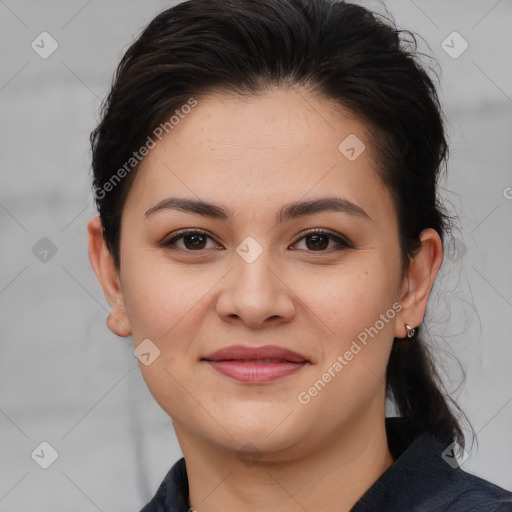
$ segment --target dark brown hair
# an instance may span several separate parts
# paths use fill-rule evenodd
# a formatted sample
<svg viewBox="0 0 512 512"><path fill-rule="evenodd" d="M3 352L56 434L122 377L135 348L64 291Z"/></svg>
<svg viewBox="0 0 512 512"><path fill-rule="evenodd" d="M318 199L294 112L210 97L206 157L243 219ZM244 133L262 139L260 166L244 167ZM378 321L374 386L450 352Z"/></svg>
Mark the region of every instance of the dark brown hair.
<svg viewBox="0 0 512 512"><path fill-rule="evenodd" d="M419 234L426 228L434 228L443 239L450 222L436 196L439 173L445 168L448 154L440 105L434 84L418 61L416 37L411 32L397 29L393 22L360 6L341 1L325 0L189 0L164 11L153 19L127 51L118 66L111 90L103 105L101 122L91 134L93 185L98 209L103 223L106 242L116 264L120 268L119 246L122 208L137 167L133 156L158 126L193 98L216 90L245 95L257 94L271 87L304 86L339 104L365 122L382 179L393 197L398 215L403 271L419 246ZM454 438L464 447L464 438L460 425L449 408L447 395L421 336L413 341L395 338L387 370L387 387L400 414L410 418L417 431L430 430L449 443Z"/></svg>

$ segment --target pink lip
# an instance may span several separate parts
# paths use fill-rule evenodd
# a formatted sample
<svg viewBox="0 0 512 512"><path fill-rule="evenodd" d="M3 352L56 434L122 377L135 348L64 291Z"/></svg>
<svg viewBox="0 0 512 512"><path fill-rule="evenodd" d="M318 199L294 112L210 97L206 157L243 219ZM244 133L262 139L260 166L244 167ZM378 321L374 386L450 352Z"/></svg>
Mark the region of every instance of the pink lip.
<svg viewBox="0 0 512 512"><path fill-rule="evenodd" d="M260 347L249 347L241 345L233 345L219 350L202 358L220 373L242 382L252 382L256 383L272 381L297 372L309 362L304 356L293 351L273 345L268 345Z"/></svg>

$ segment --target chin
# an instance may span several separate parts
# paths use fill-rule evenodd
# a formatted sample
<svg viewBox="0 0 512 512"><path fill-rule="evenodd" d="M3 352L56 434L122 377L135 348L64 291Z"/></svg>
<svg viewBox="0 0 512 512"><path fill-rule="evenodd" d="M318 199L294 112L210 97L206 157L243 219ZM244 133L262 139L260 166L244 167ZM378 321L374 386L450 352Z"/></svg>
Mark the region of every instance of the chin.
<svg viewBox="0 0 512 512"><path fill-rule="evenodd" d="M258 458L262 461L282 461L297 457L297 447L302 444L299 436L291 436L289 431L273 432L269 435L267 428L262 428L258 430L252 430L249 428L241 427L231 431L233 437L228 439L223 435L219 444L222 448L231 451L235 451L237 458L243 461L246 457L254 459Z"/></svg>
<svg viewBox="0 0 512 512"><path fill-rule="evenodd" d="M289 407L270 407L270 411L264 409L255 411L255 406L240 409L234 416L225 415L228 431L232 437L226 436L224 430L221 437L227 441L227 448L241 450L245 445L253 445L259 452L267 454L284 455L286 451L293 448L293 453L296 454L296 446L305 443L307 436L307 421L300 421L300 417ZM250 451L250 446L245 447Z"/></svg>

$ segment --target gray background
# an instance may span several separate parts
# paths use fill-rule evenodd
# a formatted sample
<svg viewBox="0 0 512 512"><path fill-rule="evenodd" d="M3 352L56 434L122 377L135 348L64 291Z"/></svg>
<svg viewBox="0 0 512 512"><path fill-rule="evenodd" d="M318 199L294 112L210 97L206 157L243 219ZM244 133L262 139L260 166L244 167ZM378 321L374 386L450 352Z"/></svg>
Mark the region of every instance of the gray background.
<svg viewBox="0 0 512 512"><path fill-rule="evenodd" d="M97 122L99 102L106 95L115 66L130 42L156 13L172 4L161 1L58 1L0 0L0 35L3 49L0 78L1 131L0 154L2 174L0 209L2 259L0 279L0 309L2 332L0 367L0 511L137 511L147 502L174 461L181 455L168 417L153 400L142 381L130 340L117 338L105 326L108 305L87 259L86 222L95 212L90 191L88 135ZM467 414L478 434L479 445L468 444L469 457L461 467L512 490L512 340L512 221L512 62L512 3L508 0L459 1L393 0L385 3L400 26L420 33L439 62L442 86L440 91L448 123L451 151L448 181L443 184L446 203L460 215L456 244L449 249L431 300L427 317L431 342L446 376L446 386ZM44 60L30 46L43 30L49 32L60 46L51 56ZM58 457L48 469L42 469L30 455L45 440L58 452ZM455 30L470 44L457 59L447 54L440 44ZM58 251L42 260L41 245L46 236ZM382 11L381 2L361 2L367 6ZM454 51L461 50L461 40L448 41ZM461 386L462 369L466 372L466 384ZM420 39L420 49L431 52Z"/></svg>

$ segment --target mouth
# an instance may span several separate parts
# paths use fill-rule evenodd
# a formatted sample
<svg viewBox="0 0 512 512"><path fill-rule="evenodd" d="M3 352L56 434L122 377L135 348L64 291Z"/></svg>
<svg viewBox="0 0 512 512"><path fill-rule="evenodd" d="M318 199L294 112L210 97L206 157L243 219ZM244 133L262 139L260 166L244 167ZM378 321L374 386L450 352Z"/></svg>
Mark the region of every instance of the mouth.
<svg viewBox="0 0 512 512"><path fill-rule="evenodd" d="M250 383L264 383L292 375L310 363L304 356L294 351L273 345L268 345L260 347L249 347L241 345L233 345L219 350L200 359L206 362L214 369L224 375L241 382Z"/></svg>

